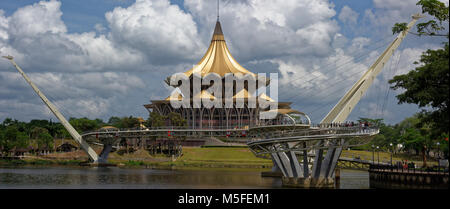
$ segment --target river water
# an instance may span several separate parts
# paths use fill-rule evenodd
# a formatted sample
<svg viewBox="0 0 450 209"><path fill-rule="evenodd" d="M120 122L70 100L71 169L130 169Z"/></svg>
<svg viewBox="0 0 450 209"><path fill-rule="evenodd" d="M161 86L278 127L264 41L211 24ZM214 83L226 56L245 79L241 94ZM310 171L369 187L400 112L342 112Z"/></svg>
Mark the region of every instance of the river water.
<svg viewBox="0 0 450 209"><path fill-rule="evenodd" d="M0 168L0 189L110 189L173 189L177 188L184 189L219 189L217 188L240 189L277 188L281 188L281 178L261 177L259 170L227 169L166 170L154 169L107 167L9 167ZM369 189L369 176L367 171L341 170L340 189Z"/></svg>

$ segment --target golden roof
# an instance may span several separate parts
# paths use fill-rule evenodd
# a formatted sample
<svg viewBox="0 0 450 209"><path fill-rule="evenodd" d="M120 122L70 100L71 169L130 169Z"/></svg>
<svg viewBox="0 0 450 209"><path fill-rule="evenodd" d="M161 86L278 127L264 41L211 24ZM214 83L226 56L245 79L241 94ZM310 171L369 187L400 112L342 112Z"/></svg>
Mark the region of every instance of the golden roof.
<svg viewBox="0 0 450 209"><path fill-rule="evenodd" d="M203 90L197 94L194 98L199 98L201 99L206 98L211 99L215 99L215 97L206 90ZM166 101L175 100L181 101L183 98L183 97L179 92L175 92L174 94L173 92L173 97L169 96L165 99Z"/></svg>
<svg viewBox="0 0 450 209"><path fill-rule="evenodd" d="M305 114L301 112L293 109L272 109L274 110L264 111L267 112L275 112L279 114L292 114L290 113L299 114Z"/></svg>
<svg viewBox="0 0 450 209"><path fill-rule="evenodd" d="M206 90L202 90L201 92L197 94L194 98L199 98L203 99L204 98L211 99L215 99L215 97Z"/></svg>
<svg viewBox="0 0 450 209"><path fill-rule="evenodd" d="M225 41L220 22L217 20L211 43L207 51L201 60L195 67L184 73L187 77L191 76L194 71L200 73L202 77L209 73L217 73L222 77L228 73L233 73L251 74L255 76L255 74L247 70L238 63L232 56L228 49L227 45Z"/></svg>
<svg viewBox="0 0 450 209"><path fill-rule="evenodd" d="M172 100L176 100L180 101L182 100L182 96L179 92L175 92L172 97L172 95L169 95L165 100L169 101Z"/></svg>
<svg viewBox="0 0 450 209"><path fill-rule="evenodd" d="M233 99L240 98L249 98L253 96L251 95L250 95L248 91L244 88L242 90L237 93L232 97Z"/></svg>
<svg viewBox="0 0 450 209"><path fill-rule="evenodd" d="M274 100L268 96L264 93L262 93L259 95L259 99L260 98L264 99L270 102L275 102L275 100Z"/></svg>
<svg viewBox="0 0 450 209"><path fill-rule="evenodd" d="M270 84L270 79L263 77L260 78L255 74L249 71L243 67L234 59L229 50L225 41L220 22L217 21L211 42L209 47L202 59L192 68L184 73L188 78L192 75L194 71L199 73L203 77L209 73L216 73L222 77L229 73L235 74L240 72L243 76L249 74L255 76L255 79L260 79L264 81L266 86ZM170 86L170 75L165 81Z"/></svg>
<svg viewBox="0 0 450 209"><path fill-rule="evenodd" d="M220 22L217 20L211 42L209 47L207 51L203 57L198 64L191 69L183 73L188 77L192 76L194 72L199 72L201 77L205 76L209 73L216 73L220 76L223 77L228 73L234 74L239 73L243 75L251 75L255 76L255 79L264 81L265 86L269 85L270 80L263 76L263 77L258 78L257 75L249 71L240 65L232 56L229 50L225 41ZM248 98L254 96L249 94L247 90L243 88L240 92L233 96L234 99L239 98ZM195 97L215 99L215 97L206 91L203 91ZM176 100L182 100L182 95L176 92L171 99L171 95L165 99L165 101ZM264 94L263 98L269 101L273 102L273 100ZM170 85L170 75L165 81L166 83ZM176 85L172 87L178 87Z"/></svg>
<svg viewBox="0 0 450 209"><path fill-rule="evenodd" d="M117 127L111 126L104 126L99 129L100 130L113 129L119 129Z"/></svg>

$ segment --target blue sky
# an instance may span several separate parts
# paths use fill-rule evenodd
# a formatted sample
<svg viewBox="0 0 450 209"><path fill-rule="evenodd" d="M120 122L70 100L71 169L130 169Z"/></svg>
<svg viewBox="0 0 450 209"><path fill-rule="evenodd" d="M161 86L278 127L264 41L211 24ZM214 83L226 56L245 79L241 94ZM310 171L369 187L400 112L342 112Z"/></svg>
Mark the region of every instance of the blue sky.
<svg viewBox="0 0 450 209"><path fill-rule="evenodd" d="M94 1L76 0L55 1L3 0L0 4L0 54L12 54L18 63L67 117L83 117L107 119L112 116L137 116L148 118L148 113L142 105L167 96L172 89L163 82L164 78L176 72L184 72L201 59L209 44L216 16L216 1L186 0L98 0ZM292 107L310 115L314 122L320 121L346 91L372 63L394 38L390 29L395 22L409 22L411 13L421 11L416 5L416 0L364 0L329 1L323 0L309 1L297 0L273 1L255 0L240 1L222 0L221 5L221 21L227 43L235 59L250 71L257 73L279 72L280 81L279 100L293 102ZM387 81L394 75L405 73L414 68L413 62L420 57L421 52L429 48L438 48L444 39L410 36L409 34L369 91L350 116L349 120L355 120L359 117L383 117L387 123L396 123L418 111L417 106L408 104L398 105L395 97L400 91L389 91ZM7 61L0 60L0 122L9 117L27 121L36 118L45 119L54 118L21 77Z"/></svg>

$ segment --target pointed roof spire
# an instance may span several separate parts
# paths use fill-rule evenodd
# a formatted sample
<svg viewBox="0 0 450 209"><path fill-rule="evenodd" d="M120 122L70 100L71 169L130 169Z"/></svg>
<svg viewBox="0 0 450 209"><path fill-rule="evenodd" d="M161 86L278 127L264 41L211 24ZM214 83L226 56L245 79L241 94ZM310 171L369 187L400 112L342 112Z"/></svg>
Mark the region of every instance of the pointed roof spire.
<svg viewBox="0 0 450 209"><path fill-rule="evenodd" d="M224 77L228 73L237 74L235 73L240 73L244 75L249 74L253 75L257 78L257 75L249 71L243 67L234 59L229 50L225 41L220 21L217 20L214 31L209 48L208 49L201 60L193 68L183 73L188 77L192 76L194 72L200 72L200 76L204 76L210 73L216 73L222 77ZM265 80L265 86L269 85L270 80L263 77ZM166 83L170 86L170 77L166 78ZM261 77L256 79L262 79Z"/></svg>
<svg viewBox="0 0 450 209"><path fill-rule="evenodd" d="M214 30L214 34L212 35L223 35L223 34L220 22L218 21L217 20L216 25Z"/></svg>
<svg viewBox="0 0 450 209"><path fill-rule="evenodd" d="M219 10L219 0L217 0L217 22L219 22L219 13L220 15Z"/></svg>

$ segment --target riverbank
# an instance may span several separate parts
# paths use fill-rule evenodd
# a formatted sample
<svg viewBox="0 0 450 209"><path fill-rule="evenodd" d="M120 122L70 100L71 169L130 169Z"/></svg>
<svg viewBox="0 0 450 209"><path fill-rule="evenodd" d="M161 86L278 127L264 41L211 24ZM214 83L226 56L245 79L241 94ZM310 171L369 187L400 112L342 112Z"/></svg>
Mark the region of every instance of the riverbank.
<svg viewBox="0 0 450 209"><path fill-rule="evenodd" d="M109 157L109 162L124 167L165 168L231 168L242 169L246 168L251 169L270 169L273 165L271 160L258 158L246 147L184 147L182 156L177 158L173 158L161 155L151 155L146 151L142 149L136 151L132 153L128 153L120 154L116 152L111 153ZM0 160L0 166L42 165L45 166L53 165L60 166L77 166L88 160L87 156L83 151L79 150L78 151L61 153L54 153L42 156L26 156L21 159L13 159L9 160L3 159ZM358 157L364 160L372 160L373 153L369 151L348 150L344 150L341 156L352 158ZM390 162L390 153L384 152L374 154L376 163L378 160L378 154L380 162ZM393 162L404 160L413 161L418 165L423 164L419 161L416 161L403 155L393 155ZM437 163L429 161L428 164L433 165ZM100 152L100 147L95 151Z"/></svg>
<svg viewBox="0 0 450 209"><path fill-rule="evenodd" d="M188 167L199 168L244 168L269 169L273 166L271 160L263 159L255 157L251 151L245 147L209 147L205 148L195 147L184 147L182 156L177 158L173 158L160 155L154 156L150 155L146 150L138 150L132 153L127 153L120 155L116 152L110 153L109 162L119 166L132 167L159 168L184 168ZM60 153L54 153L43 156L26 156L21 159L6 160L4 159L0 160L0 166L40 165L68 165L75 166L88 160L86 155L79 150L74 152Z"/></svg>

